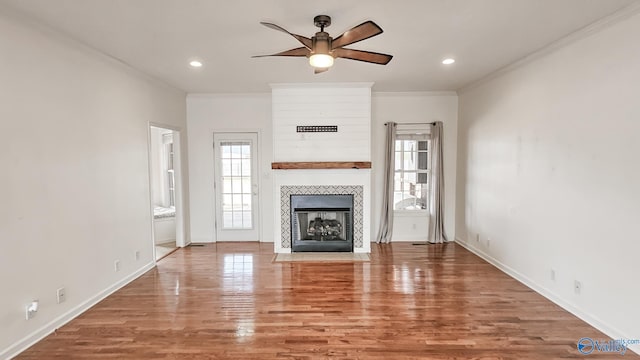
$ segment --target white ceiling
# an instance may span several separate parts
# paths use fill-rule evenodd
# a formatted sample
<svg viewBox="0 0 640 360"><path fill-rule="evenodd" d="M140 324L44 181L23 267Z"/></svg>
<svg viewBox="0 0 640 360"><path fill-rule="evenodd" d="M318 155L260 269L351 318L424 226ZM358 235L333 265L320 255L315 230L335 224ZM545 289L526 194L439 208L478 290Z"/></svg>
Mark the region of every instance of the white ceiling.
<svg viewBox="0 0 640 360"><path fill-rule="evenodd" d="M332 0L85 0L0 0L6 10L46 25L189 93L269 92L269 83L309 82L374 82L375 91L414 91L457 90L517 60L636 1L633 0ZM326 30L334 37L365 20L373 20L385 30L382 34L349 47L392 54L394 58L386 67L338 58L330 72L314 75L305 58L267 58L251 59L252 55L273 53L301 46L294 38L260 25L259 21L268 21L278 24L291 32L310 37L317 29L313 24L313 16L326 13L332 17L332 25ZM191 58L202 59L206 66L198 70L188 67ZM452 56L458 61L452 66L441 65L441 59Z"/></svg>

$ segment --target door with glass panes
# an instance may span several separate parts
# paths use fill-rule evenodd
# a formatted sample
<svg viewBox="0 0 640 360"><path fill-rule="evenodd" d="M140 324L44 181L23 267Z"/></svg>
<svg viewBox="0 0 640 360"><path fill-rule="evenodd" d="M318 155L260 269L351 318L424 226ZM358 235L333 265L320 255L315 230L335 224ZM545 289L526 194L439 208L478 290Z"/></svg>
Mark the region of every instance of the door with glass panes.
<svg viewBox="0 0 640 360"><path fill-rule="evenodd" d="M257 165L257 133L214 133L215 185L215 215L216 241L259 241Z"/></svg>

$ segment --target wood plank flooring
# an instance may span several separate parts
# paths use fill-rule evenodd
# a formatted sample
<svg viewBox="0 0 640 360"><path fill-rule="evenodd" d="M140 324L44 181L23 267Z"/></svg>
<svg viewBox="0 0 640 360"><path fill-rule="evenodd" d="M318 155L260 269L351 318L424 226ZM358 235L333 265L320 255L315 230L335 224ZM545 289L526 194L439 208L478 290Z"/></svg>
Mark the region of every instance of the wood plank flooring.
<svg viewBox="0 0 640 360"><path fill-rule="evenodd" d="M97 305L20 355L18 359L410 359L546 359L585 358L575 347L579 338L609 339L601 333L501 272L456 244L416 246L406 243L372 246L371 262L349 263L315 263L303 262L275 263L272 244L244 243L219 243L206 246L181 249L162 260L157 267ZM604 355L593 352L588 359L621 358L619 354ZM628 350L624 359L640 358Z"/></svg>

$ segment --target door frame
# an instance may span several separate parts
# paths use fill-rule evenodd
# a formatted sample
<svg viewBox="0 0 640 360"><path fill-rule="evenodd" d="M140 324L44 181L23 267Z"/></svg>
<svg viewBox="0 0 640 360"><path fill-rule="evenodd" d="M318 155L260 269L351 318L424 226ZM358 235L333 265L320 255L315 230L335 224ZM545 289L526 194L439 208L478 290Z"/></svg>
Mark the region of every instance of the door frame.
<svg viewBox="0 0 640 360"><path fill-rule="evenodd" d="M152 155L151 142L151 127L160 128L170 130L174 133L173 142L174 140L174 190L176 214L175 216L176 228L176 246L179 248L185 247L191 243L188 239L185 233L184 199L185 199L183 191L184 187L183 180L184 169L182 156L184 148L183 149L182 135L185 131L180 127L160 123L150 122L147 127L148 145L148 166L150 205L151 223L151 243L154 262L156 261L155 246L154 213L154 206L153 199L154 189L152 179L151 159Z"/></svg>
<svg viewBox="0 0 640 360"><path fill-rule="evenodd" d="M257 134L257 143L254 151L257 171L255 181L258 187L257 204L255 210L257 213L254 219L257 229L258 242L262 242L263 236L263 211L262 207L263 201L261 177L262 171L262 157L261 153L262 141L262 133L261 129L254 128L238 129L223 128L219 129L210 129L211 139L211 162L213 173L213 177L211 187L213 195L212 198L212 212L214 216L212 223L212 242L218 242L217 223L217 200L216 180L218 175L215 171L216 166L215 141L214 134L234 133L238 134L249 133Z"/></svg>

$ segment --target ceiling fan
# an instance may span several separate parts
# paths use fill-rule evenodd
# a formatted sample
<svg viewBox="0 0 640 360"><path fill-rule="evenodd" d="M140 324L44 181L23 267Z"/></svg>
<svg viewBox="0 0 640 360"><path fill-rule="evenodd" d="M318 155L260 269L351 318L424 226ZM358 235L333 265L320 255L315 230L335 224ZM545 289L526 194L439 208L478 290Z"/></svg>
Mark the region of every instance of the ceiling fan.
<svg viewBox="0 0 640 360"><path fill-rule="evenodd" d="M380 34L384 31L372 21L367 21L347 31L336 38L332 38L324 29L332 24L330 16L324 15L319 15L314 17L314 22L315 26L319 27L320 31L310 38L291 33L285 29L273 23L261 22L261 24L272 29L286 33L294 37L304 46L274 54L253 56L254 57L280 56L299 57L308 57L310 65L314 67L314 72L317 74L328 70L333 64L335 58L343 58L377 64L385 65L392 59L392 55L373 52L350 49L343 47L372 37Z"/></svg>

